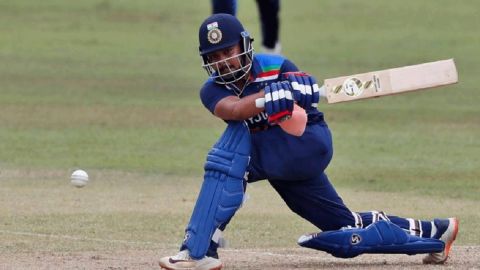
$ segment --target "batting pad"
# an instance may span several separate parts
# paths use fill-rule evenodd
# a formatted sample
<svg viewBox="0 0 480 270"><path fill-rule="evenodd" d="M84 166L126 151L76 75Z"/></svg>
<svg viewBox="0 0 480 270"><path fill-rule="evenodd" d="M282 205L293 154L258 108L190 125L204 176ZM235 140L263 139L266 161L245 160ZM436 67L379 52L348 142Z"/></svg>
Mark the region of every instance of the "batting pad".
<svg viewBox="0 0 480 270"><path fill-rule="evenodd" d="M335 231L328 231L315 234L305 235L301 236L298 241L299 246L325 251L336 257L345 258L351 258L364 253L402 254L412 255L422 253L434 253L443 251L445 245L442 241L435 239L418 237L410 235L398 226L391 222L382 220L371 224L365 228L348 228Z"/></svg>
<svg viewBox="0 0 480 270"><path fill-rule="evenodd" d="M188 226L187 226L184 244L190 252L190 256L195 259L200 259L204 257L207 251L214 232L220 225L230 219L241 205L244 192L243 182L245 173L248 165L251 146L251 139L247 125L243 122L230 122L221 137L213 147L208 154L206 163L204 167L205 171L204 180Z"/></svg>

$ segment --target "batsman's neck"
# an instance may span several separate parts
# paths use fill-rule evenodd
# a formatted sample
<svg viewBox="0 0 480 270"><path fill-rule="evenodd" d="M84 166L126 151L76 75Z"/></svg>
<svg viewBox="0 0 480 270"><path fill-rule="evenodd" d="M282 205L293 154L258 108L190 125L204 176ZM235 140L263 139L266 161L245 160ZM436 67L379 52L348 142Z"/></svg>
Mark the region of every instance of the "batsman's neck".
<svg viewBox="0 0 480 270"><path fill-rule="evenodd" d="M246 76L238 81L234 82L235 87L239 90L240 93L242 93L244 89L248 84L249 81L248 80L250 74L247 74Z"/></svg>

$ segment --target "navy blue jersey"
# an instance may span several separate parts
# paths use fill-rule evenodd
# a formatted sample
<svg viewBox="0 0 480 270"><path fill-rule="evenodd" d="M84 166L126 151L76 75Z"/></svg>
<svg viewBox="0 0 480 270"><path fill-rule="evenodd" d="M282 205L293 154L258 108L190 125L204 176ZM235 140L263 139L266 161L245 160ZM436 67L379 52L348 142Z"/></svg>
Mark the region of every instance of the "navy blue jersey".
<svg viewBox="0 0 480 270"><path fill-rule="evenodd" d="M308 119L306 130L300 138L284 132L279 126L270 126L267 121L268 115L264 112L245 120L252 133L252 149L249 173L249 180L273 179L278 180L302 180L314 178L323 172L331 159L332 151L330 131L323 120L323 114L315 108L307 110ZM216 105L220 100L228 96L234 96L243 97L257 93L270 83L283 80L283 73L299 70L290 60L278 55L256 54L254 58L248 84L242 93L237 93L235 89L216 83L210 79L206 81L200 92L201 101L207 109L213 113Z"/></svg>

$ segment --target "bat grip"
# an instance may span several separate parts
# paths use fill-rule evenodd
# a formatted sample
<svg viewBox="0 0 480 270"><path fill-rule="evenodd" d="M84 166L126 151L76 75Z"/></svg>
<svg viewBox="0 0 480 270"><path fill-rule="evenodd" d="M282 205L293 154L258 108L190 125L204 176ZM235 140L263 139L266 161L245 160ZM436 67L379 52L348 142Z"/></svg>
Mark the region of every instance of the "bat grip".
<svg viewBox="0 0 480 270"><path fill-rule="evenodd" d="M258 98L255 100L255 104L257 108L264 108L265 106L265 98Z"/></svg>

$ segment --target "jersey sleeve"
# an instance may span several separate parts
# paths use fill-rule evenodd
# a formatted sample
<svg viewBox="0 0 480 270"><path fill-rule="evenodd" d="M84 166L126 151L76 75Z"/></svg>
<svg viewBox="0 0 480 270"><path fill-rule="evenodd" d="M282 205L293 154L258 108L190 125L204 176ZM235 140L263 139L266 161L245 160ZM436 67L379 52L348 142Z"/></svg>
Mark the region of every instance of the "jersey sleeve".
<svg viewBox="0 0 480 270"><path fill-rule="evenodd" d="M228 96L233 96L235 95L224 86L223 85L219 85L210 80L203 85L203 86L200 91L200 98L202 102L203 105L213 114L215 110L215 107L220 100Z"/></svg>
<svg viewBox="0 0 480 270"><path fill-rule="evenodd" d="M299 71L298 67L292 62L290 60L286 59L285 59L280 69L280 73L282 74L286 72L290 72Z"/></svg>

